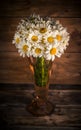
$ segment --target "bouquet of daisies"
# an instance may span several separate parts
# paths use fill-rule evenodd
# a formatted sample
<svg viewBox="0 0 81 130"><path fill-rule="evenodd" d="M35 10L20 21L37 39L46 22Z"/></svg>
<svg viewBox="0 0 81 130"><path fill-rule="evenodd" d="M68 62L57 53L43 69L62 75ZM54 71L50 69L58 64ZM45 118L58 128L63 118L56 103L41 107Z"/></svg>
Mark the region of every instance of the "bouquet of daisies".
<svg viewBox="0 0 81 130"><path fill-rule="evenodd" d="M62 26L58 21L53 18L45 17L41 17L38 15L31 15L31 16L21 21L18 26L14 36L13 42L18 50L18 51L20 54L20 56L26 57L24 56L31 57L35 57L33 58L42 57L45 59L49 61L53 61L57 55L57 57L60 57L64 52L64 51L69 43L69 39L70 37L68 31L67 33L67 29Z"/></svg>

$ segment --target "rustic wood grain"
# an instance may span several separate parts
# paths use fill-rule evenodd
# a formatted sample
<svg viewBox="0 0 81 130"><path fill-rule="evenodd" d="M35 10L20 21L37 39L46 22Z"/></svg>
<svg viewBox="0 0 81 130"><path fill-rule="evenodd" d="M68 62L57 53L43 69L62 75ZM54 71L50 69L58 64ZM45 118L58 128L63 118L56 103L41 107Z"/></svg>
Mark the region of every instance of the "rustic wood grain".
<svg viewBox="0 0 81 130"><path fill-rule="evenodd" d="M39 13L44 16L47 15L47 16L62 17L80 17L81 15L81 7L80 9L81 4L80 0L67 0L69 1L61 0L62 1L56 0L33 0L35 1L29 0L17 0L11 1L13 0L8 0L8 3L6 0L2 0L4 1L1 1L0 8L0 15L1 17L5 16L12 17L19 17L17 16L21 17L26 16L34 12L37 13Z"/></svg>
<svg viewBox="0 0 81 130"><path fill-rule="evenodd" d="M68 90L67 89L63 90L58 90L58 86L57 89L54 89L54 84L52 89L49 88L49 95L48 99L50 100L51 98L51 102L55 104L58 109L59 107L63 110L65 107L67 110L62 112L67 112L68 110L68 108L70 112L71 111L70 107L72 107L72 110L73 108L75 112L77 108L78 109L80 110L81 108L81 90L70 90L72 89ZM18 90L18 88L16 89L14 88L12 84L11 83L11 87L13 87L12 89L8 89L8 86L7 88L2 90L0 88L0 102L2 107L4 107L4 102L6 107L6 105L9 105L14 107L18 105L22 106L20 105L24 106L26 104L24 103L29 103L32 99L34 95L34 86L33 89L28 89L28 84L23 85L26 86L25 89L23 89L24 87L21 89L21 86ZM60 115L62 111L59 111L59 113ZM61 87L62 89L62 85L60 85ZM26 99L27 97L28 99L28 100ZM56 112L58 112L57 109ZM65 87L66 89L66 84ZM16 114L18 114L17 112ZM17 84L16 85L17 87ZM67 105L69 106L66 106Z"/></svg>
<svg viewBox="0 0 81 130"><path fill-rule="evenodd" d="M10 83L8 82L13 83L30 83L34 82L34 78L31 71L29 67L29 63L27 59L28 58L24 58L20 57L18 53L16 52L1 52L0 55L0 61L1 59L0 66L0 82L3 83ZM81 84L81 61L80 63L81 59L81 53L66 53L60 58L56 58L54 63L52 67L52 71L50 79L50 82L56 84L60 83L63 84L63 83L66 84Z"/></svg>
<svg viewBox="0 0 81 130"><path fill-rule="evenodd" d="M55 108L53 113L49 116L38 117L34 116L28 112L26 108L27 106L31 101L34 97L34 87L33 89L31 84L31 86L26 85L28 84L23 85L25 86L17 84L13 85L13 84L8 85L6 84L2 84L0 90L0 119L2 119L2 123L4 123L9 126L13 126L17 127L17 125L22 127L18 127L21 128L25 126L34 126L33 128L36 126L43 126L43 128L46 127L56 127L57 129L55 130L59 130L58 129L59 126L61 130L61 128L67 128L68 126L68 129L74 128L78 130L79 127L81 127L81 90L79 87L80 90L72 89L71 91L71 87L69 91L69 89L62 90L62 84L60 86L61 89L58 89L59 88L57 85L57 89L55 89L54 88L53 90L54 84L50 90L49 88L49 97L48 99L54 104ZM78 87L77 85L76 87ZM66 85L65 86L66 88ZM69 88L69 85L68 86ZM72 87L73 89L73 86Z"/></svg>

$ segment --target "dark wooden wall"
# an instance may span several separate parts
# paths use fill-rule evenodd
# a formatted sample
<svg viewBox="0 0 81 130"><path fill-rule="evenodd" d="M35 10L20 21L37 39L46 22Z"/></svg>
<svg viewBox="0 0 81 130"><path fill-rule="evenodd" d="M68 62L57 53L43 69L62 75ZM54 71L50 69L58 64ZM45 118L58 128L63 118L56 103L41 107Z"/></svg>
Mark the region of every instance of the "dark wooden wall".
<svg viewBox="0 0 81 130"><path fill-rule="evenodd" d="M40 14L42 16L47 16L54 17L60 21L66 28L67 26L68 32L69 32L71 36L70 40L70 44L65 52L62 56L61 58L56 58L54 62L53 71L52 75L50 79L50 82L54 84L81 84L81 4L80 0L33 0L2 0L0 3L0 83L33 83L33 78L29 67L27 58L24 58L20 57L14 45L12 45L12 42L15 31L17 26L21 19L26 17L35 12L36 14Z"/></svg>

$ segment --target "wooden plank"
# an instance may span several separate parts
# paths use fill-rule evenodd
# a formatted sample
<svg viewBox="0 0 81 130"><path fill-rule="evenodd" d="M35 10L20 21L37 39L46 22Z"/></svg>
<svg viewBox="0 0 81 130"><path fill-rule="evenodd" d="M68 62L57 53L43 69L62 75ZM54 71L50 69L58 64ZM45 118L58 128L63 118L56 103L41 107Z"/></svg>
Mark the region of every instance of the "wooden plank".
<svg viewBox="0 0 81 130"><path fill-rule="evenodd" d="M51 127L47 126L49 127L41 126L28 126L24 125L26 126L18 125L13 125L5 127L9 129L15 130L19 130L17 129L22 130L80 130L80 128L76 127ZM5 128L4 126L1 128Z"/></svg>
<svg viewBox="0 0 81 130"><path fill-rule="evenodd" d="M0 83L0 89L1 91L6 89L10 90L14 90L12 89L17 90L33 90L34 88L34 84L30 84L26 83L28 84L22 83L24 84L17 83L19 84L13 83L14 84L10 83ZM68 84L69 85L65 84L49 84L49 89L52 90L53 88L53 90L58 92L59 94L59 90L61 90L65 92L65 90L68 90L68 92L78 92L76 91L81 90L81 85L78 85L74 84L76 85L72 84L74 85Z"/></svg>
<svg viewBox="0 0 81 130"><path fill-rule="evenodd" d="M3 126L2 125L1 130L7 129L18 130L18 129L21 130L80 130L80 128L74 127L52 127L38 126L28 126L24 125L26 126L18 125L12 125L10 126Z"/></svg>
<svg viewBox="0 0 81 130"><path fill-rule="evenodd" d="M29 63L27 59L28 58L24 58L20 57L18 53L16 52L4 52L0 53L0 82L3 83L33 83L34 81L34 79L31 71L29 67ZM55 84L81 84L81 61L80 63L81 59L81 53L66 53L62 55L61 58L56 58L52 67L52 71L50 79L50 83Z"/></svg>
<svg viewBox="0 0 81 130"><path fill-rule="evenodd" d="M48 99L50 101L54 104L57 109L55 111L57 112L59 109L60 106L60 109L65 109L67 110L62 112L67 112L69 108L69 111L71 111L70 107L71 108L76 112L76 110L77 108L79 113L81 111L79 111L81 108L81 90L77 90L73 91L74 90L70 91L72 90L57 90L49 89L48 94L49 94ZM10 91L7 87L5 90L0 90L0 107L3 107L1 108L8 106L19 107L17 106L24 107L27 105L24 103L29 103L33 98L35 95L34 87L33 90L28 90L27 91L28 87L24 90L20 88L20 90L15 90L17 89L12 88L12 91L10 88ZM60 113L58 114L61 114L62 110L58 112Z"/></svg>
<svg viewBox="0 0 81 130"><path fill-rule="evenodd" d="M79 90L74 91L64 90L59 90L59 93L58 90L49 90L49 99L55 106L54 112L50 115L41 117L31 116L33 115L29 113L26 108L29 103L30 103L33 98L33 90L26 90L28 89L24 90L20 88L21 89L16 89L12 88L11 91L8 87L0 91L0 113L2 118L4 122L5 122L9 125L15 126L19 125L28 126L34 126L53 127L57 126L57 128L60 127L81 127L81 91ZM17 88L17 85L16 86ZM61 86L62 88L62 85Z"/></svg>
<svg viewBox="0 0 81 130"><path fill-rule="evenodd" d="M0 39L0 51L17 51L14 45L12 45L12 41L17 27L18 26L18 22L19 23L21 18L2 18L0 22L0 32L1 30ZM70 33L70 37L69 46L68 46L66 51L64 52L81 52L81 18L75 18L77 19L73 18L59 18L58 20L62 23L64 27L66 27L69 33Z"/></svg>
<svg viewBox="0 0 81 130"><path fill-rule="evenodd" d="M40 118L36 117L37 118L31 117L33 118L28 118L26 114L26 116L15 116L14 114L14 117L8 113L9 115L10 116L7 115L6 119L5 119L8 124L9 122L9 125L15 125L13 124L20 125L25 126L23 125L27 126L25 125L34 126L38 126L36 125L41 126L47 126L47 127L51 126L55 126L59 127L57 126L64 127L62 126L69 127L73 127L71 126L77 127L81 127L81 122L79 120L81 120L81 116L77 115L79 116L79 119L76 117L75 119L74 117L72 118L67 115L62 116L64 115L58 115L54 114L51 118L47 116L45 117ZM77 123L78 122L80 123Z"/></svg>
<svg viewBox="0 0 81 130"><path fill-rule="evenodd" d="M81 126L81 90L75 90L77 89L71 90L58 90L58 88L56 89L49 89L49 101L51 101L55 106L54 111L51 115L39 117L34 116L27 111L27 106L31 101L33 98L34 94L34 90L33 90L31 85L27 87L27 85L21 84L0 84L1 85L0 90L0 128L11 128L14 130L15 130L18 128L21 130L26 129L28 129L27 128L32 130L33 128L37 129L38 128L40 130L45 128L46 130L47 128L50 130L54 129L57 130L81 130L79 129ZM61 87L64 85L60 85ZM65 86L67 86L66 84ZM30 88L32 89L29 89Z"/></svg>
<svg viewBox="0 0 81 130"><path fill-rule="evenodd" d="M40 1L36 0L32 1L33 0L19 0L21 1L17 0L16 1L14 0L13 2L9 1L5 1L5 2L3 1L5 0L1 1L0 8L0 16L18 17L19 15L19 17L24 16L26 16L34 12L36 13L40 12L41 15L45 15L57 17L80 17L81 15L81 10L80 5L81 7L81 2L79 0L75 1L76 0L72 1L74 0L69 1L71 0L66 1L62 0L61 1L57 0L53 0L55 1L51 0L50 1L48 0L38 0Z"/></svg>

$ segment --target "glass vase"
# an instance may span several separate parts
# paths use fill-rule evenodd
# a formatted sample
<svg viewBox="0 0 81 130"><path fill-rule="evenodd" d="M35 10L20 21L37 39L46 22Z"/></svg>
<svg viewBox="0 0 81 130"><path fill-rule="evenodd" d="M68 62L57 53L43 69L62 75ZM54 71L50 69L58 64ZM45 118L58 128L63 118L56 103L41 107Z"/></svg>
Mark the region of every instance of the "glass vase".
<svg viewBox="0 0 81 130"><path fill-rule="evenodd" d="M30 57L29 59L30 61L30 66L32 70L34 78L34 91L35 89L34 93L34 97L31 103L31 104L28 105L28 111L32 113L34 115L38 116L42 116L46 115L51 114L53 110L53 106L51 102L47 100L49 99L48 98L49 82L50 72L52 64L52 62L50 61L45 60L43 57L37 58Z"/></svg>

